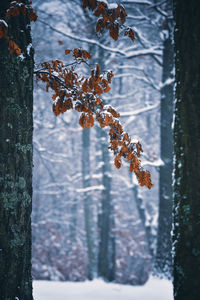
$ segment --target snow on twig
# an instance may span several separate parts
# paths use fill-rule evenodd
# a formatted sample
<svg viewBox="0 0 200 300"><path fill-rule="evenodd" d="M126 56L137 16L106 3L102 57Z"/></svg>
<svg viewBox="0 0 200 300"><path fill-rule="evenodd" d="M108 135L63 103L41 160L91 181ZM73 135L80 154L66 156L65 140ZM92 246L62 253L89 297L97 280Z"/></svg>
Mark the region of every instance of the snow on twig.
<svg viewBox="0 0 200 300"><path fill-rule="evenodd" d="M103 190L106 188L102 185L97 185L99 186L91 186L83 188L77 189L76 188L76 192L82 193L96 190Z"/></svg>
<svg viewBox="0 0 200 300"><path fill-rule="evenodd" d="M147 106L133 111L126 112L122 112L120 113L120 117L126 117L139 115L139 114L150 111L157 108L158 106L159 108L160 103L157 103L154 105Z"/></svg>

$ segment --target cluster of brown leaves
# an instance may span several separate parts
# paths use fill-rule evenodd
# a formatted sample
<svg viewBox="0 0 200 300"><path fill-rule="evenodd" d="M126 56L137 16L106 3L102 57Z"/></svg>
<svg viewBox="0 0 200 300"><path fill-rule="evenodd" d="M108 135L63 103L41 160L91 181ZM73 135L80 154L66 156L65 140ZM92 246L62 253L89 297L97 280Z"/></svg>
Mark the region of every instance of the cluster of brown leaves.
<svg viewBox="0 0 200 300"><path fill-rule="evenodd" d="M28 15L31 21L36 21L37 19L37 15L31 6L32 2L31 1L27 4L29 5L24 4L22 1L18 0L19 1L12 1L8 10L7 9L6 18L18 16L18 15L22 14L25 15L23 16Z"/></svg>
<svg viewBox="0 0 200 300"><path fill-rule="evenodd" d="M75 59L79 59L78 58L85 60L83 59L89 59L91 58L91 54L85 50L80 49L78 48L74 48L73 51L68 49L65 50L65 54L67 55L71 53L72 52Z"/></svg>
<svg viewBox="0 0 200 300"><path fill-rule="evenodd" d="M31 6L32 2L28 2L30 3L26 5L22 2L20 1L12 1L10 4L10 6L5 16L5 20L9 19L11 17L19 16L20 14L27 15L28 15L31 21L35 21L37 20L37 16L32 7ZM21 54L21 50L19 46L13 40L8 38L9 29L7 23L4 21L0 20L0 39L3 38L6 40L9 46L9 53L12 54L15 52L18 56L19 55Z"/></svg>
<svg viewBox="0 0 200 300"><path fill-rule="evenodd" d="M81 49L76 48L73 50L65 50L66 54L72 53L74 60L74 64L66 66L59 60L52 60L50 63L44 62L41 69L35 72L36 74L36 79L43 81L46 85L46 90L48 91L50 87L53 91L52 99L53 101L53 111L56 116L69 110L74 108L81 113L79 123L83 129L89 128L94 125L94 119L96 118L101 128L109 126L110 148L113 152L115 156L114 162L116 167L119 169L122 164L122 158L126 159L130 165L129 167L130 171L135 173L141 186L146 186L150 189L152 186L150 173L142 169L140 160L139 160L142 150L140 143L132 143L128 133L124 132L122 126L119 121L120 114L113 108L111 106L105 105L100 97L103 93L107 93L110 89L111 78L114 76L112 72L102 75L98 63L88 78L83 77L79 77L75 70L76 65L83 62L87 64L87 59L92 56L86 51Z"/></svg>
<svg viewBox="0 0 200 300"><path fill-rule="evenodd" d="M109 8L107 4L106 3L102 1L92 0L82 0L83 4L83 9L86 9L87 7L93 11L95 16L99 18L98 19L96 26L96 32L103 33L104 29L105 29L109 30L110 36L115 40L117 40L119 36L119 29L124 27L123 26L124 22L125 24L127 14L123 6L119 5L115 8ZM134 42L135 38L133 30L130 28L126 28L124 35L127 36Z"/></svg>

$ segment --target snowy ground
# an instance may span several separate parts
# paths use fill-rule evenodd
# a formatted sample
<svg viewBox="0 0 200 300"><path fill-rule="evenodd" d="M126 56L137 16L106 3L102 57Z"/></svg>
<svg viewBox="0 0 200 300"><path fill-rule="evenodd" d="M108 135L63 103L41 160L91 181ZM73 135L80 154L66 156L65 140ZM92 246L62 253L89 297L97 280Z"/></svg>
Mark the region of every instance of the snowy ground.
<svg viewBox="0 0 200 300"><path fill-rule="evenodd" d="M172 283L167 280L162 280L155 278L151 277L149 281L143 286L138 286L122 285L110 283L106 283L99 279L92 281L88 281L79 283L69 282L61 282L39 281L34 281L34 300L173 300Z"/></svg>

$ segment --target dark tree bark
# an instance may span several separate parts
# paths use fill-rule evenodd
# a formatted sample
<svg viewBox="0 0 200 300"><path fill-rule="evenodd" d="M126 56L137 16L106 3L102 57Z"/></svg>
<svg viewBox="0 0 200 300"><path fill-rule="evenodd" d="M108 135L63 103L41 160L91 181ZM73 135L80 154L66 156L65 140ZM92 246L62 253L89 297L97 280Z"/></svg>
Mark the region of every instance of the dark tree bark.
<svg viewBox="0 0 200 300"><path fill-rule="evenodd" d="M161 140L161 145L160 152L161 158L165 165L160 166L159 191L159 213L158 226L157 249L155 266L156 264L156 269L160 274L164 274L168 277L171 277L172 271L172 260L171 256L172 244L171 234L172 224L172 182L173 160L173 133L172 129L173 111L173 88L174 84L172 80L173 76L174 58L174 52L172 38L173 40L172 33L172 0L166 2L165 10L168 14L168 18L166 18L164 24L164 29L166 33L165 39L163 43L163 67L162 82L163 86L161 90Z"/></svg>
<svg viewBox="0 0 200 300"><path fill-rule="evenodd" d="M8 44L4 38L0 39L0 118L1 122L0 127L0 300L32 300L31 254L31 219L32 187L32 135L33 125L32 121L33 91L33 48L27 53L27 46L31 43L30 26L29 18L21 14L16 17L12 17L7 22L9 26L9 38L15 41L22 50L23 56L19 57L16 53L9 55ZM0 0L0 19L5 19L5 13L8 8L10 1L6 0Z"/></svg>
<svg viewBox="0 0 200 300"><path fill-rule="evenodd" d="M174 300L184 300L186 299L195 300L200 298L200 286L199 282L200 266L200 166L200 33L200 8L199 1L194 0L188 1L178 0L174 0L174 15L176 24L174 33L175 43L176 88L175 115L174 137L175 145L174 151L175 155L174 210L174 230L173 235L174 257Z"/></svg>

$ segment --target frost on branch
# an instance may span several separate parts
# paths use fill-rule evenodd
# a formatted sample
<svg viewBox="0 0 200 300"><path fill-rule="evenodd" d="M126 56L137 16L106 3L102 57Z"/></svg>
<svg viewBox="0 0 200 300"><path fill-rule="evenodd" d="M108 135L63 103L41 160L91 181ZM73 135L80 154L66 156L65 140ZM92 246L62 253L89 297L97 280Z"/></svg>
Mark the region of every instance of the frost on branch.
<svg viewBox="0 0 200 300"><path fill-rule="evenodd" d="M94 12L94 14L98 19L96 25L96 32L103 33L105 29L109 30L109 33L111 37L115 40L117 40L119 36L119 30L121 27L121 29L125 28L124 36L128 36L134 43L135 37L133 30L130 28L125 27L124 24L126 20L127 13L122 5L118 5L108 4L107 1L87 0L82 0L83 5L82 5L84 9L88 8Z"/></svg>
<svg viewBox="0 0 200 300"><path fill-rule="evenodd" d="M56 116L67 111L67 110L74 109L81 113L79 120L79 123L83 129L89 128L94 125L94 120L96 119L101 128L109 127L110 144L109 148L113 151L115 157L114 161L116 168L120 168L122 164L122 159L126 159L129 163L129 171L135 173L139 183L142 186L146 186L150 189L152 185L150 173L141 167L140 156L143 151L139 142L132 142L128 134L124 131L119 119L120 115L112 106L103 104L103 100L100 98L103 93L109 92L110 88L111 80L114 75L111 71L106 74L101 74L99 65L97 64L95 69L91 70L90 76L86 78L78 75L75 71L76 66L81 63L88 65L87 60L92 56L87 51L76 48L72 50L65 50L65 54L72 54L74 58L74 62L68 65L64 65L63 61L57 60L53 60L50 62L43 62L41 69L35 71L36 79L43 81L46 85L46 91L48 92L49 88L53 90L52 98L53 102L53 111Z"/></svg>

